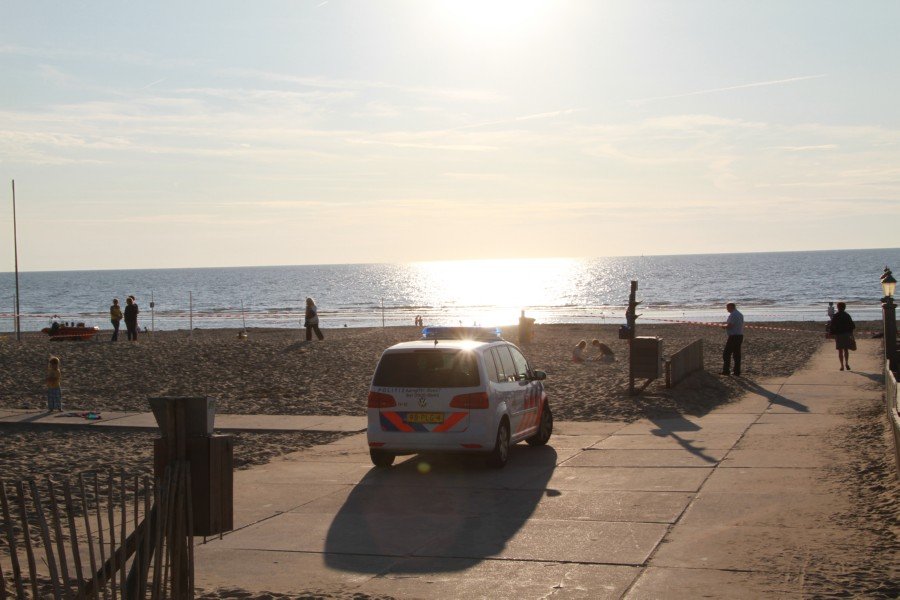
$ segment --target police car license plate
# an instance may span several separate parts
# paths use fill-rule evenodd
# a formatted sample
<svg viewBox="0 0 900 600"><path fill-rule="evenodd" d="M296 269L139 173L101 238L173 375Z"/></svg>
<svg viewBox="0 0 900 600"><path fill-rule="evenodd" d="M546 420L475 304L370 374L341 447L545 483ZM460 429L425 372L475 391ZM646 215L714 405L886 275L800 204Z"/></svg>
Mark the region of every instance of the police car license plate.
<svg viewBox="0 0 900 600"><path fill-rule="evenodd" d="M406 416L406 421L410 423L441 423L444 419L443 413L408 413Z"/></svg>

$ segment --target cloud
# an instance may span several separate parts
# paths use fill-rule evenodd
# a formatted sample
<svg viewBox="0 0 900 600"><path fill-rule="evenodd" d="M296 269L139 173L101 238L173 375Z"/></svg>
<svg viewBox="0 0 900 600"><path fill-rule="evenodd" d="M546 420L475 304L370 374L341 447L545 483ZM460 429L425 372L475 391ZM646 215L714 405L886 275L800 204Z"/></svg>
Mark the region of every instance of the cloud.
<svg viewBox="0 0 900 600"><path fill-rule="evenodd" d="M66 223L67 227L75 224L84 225L105 225L109 224L124 225L159 225L174 226L178 225L197 226L236 227L271 226L277 222L271 218L248 218L244 216L229 217L208 213L188 214L127 215L123 216L89 218L85 217L59 216L49 215L41 220L46 223Z"/></svg>
<svg viewBox="0 0 900 600"><path fill-rule="evenodd" d="M520 116L507 119L488 121L467 125L460 126L452 129L457 130L474 129L488 127L499 125L512 124L527 121L549 119L558 117L564 115L569 115L575 113L578 109L571 108L566 109Z"/></svg>
<svg viewBox="0 0 900 600"><path fill-rule="evenodd" d="M300 76L256 69L237 68L219 69L217 73L222 76L255 79L272 83L289 83L314 88L361 91L374 90L390 90L425 96L432 96L459 102L472 102L495 103L503 99L501 95L489 90L485 90L407 85L381 81L362 80L316 76Z"/></svg>
<svg viewBox="0 0 900 600"><path fill-rule="evenodd" d="M66 60L82 62L92 60L109 63L121 63L139 66L148 66L162 68L175 68L204 66L206 62L202 60L181 58L165 58L146 52L137 53L119 52L99 52L78 48L34 47L3 43L0 47L0 55L10 55L53 60Z"/></svg>
<svg viewBox="0 0 900 600"><path fill-rule="evenodd" d="M222 206L228 206L239 207L250 206L260 208L312 208L334 206L335 202L328 202L313 200L253 200L251 201L240 201L223 203Z"/></svg>
<svg viewBox="0 0 900 600"><path fill-rule="evenodd" d="M160 78L139 88L141 90L143 90L148 89L157 85L165 81L167 79L163 78Z"/></svg>
<svg viewBox="0 0 900 600"><path fill-rule="evenodd" d="M446 178L467 181L501 181L509 179L510 175L502 173L461 172L446 172L441 174L441 176Z"/></svg>
<svg viewBox="0 0 900 600"><path fill-rule="evenodd" d="M256 104L262 101L273 103L281 103L290 107L295 106L298 101L311 102L328 102L353 98L355 94L345 91L304 91L280 90L261 88L194 87L196 88L180 88L173 90L172 94L186 97L195 96L210 98L245 104Z"/></svg>
<svg viewBox="0 0 900 600"><path fill-rule="evenodd" d="M784 150L790 152L801 152L821 150L828 150L837 149L839 145L833 144L821 144L819 145L795 146L783 146L771 148L778 150Z"/></svg>
<svg viewBox="0 0 900 600"><path fill-rule="evenodd" d="M367 102L362 110L355 112L353 116L357 117L383 119L393 119L404 116L405 112L402 108L385 102L371 101L373 102Z"/></svg>
<svg viewBox="0 0 900 600"><path fill-rule="evenodd" d="M445 143L422 141L406 141L386 139L368 138L348 138L347 141L354 144L363 145L378 145L389 146L399 148L408 148L439 151L468 152L493 152L501 149L495 146L475 144L451 143Z"/></svg>
<svg viewBox="0 0 900 600"><path fill-rule="evenodd" d="M717 214L723 198L775 210L766 198L789 198L809 204L822 189L835 196L897 197L900 184L890 169L900 162L897 130L876 125L842 126L814 123L784 124L729 118L714 114L680 114L624 121L573 107L532 112L436 103L434 112L418 114L406 98L362 93L342 80L313 78L322 85L306 88L242 80L237 88L226 85L144 89L125 94L93 93L88 101L0 111L0 159L3 165L101 163L127 195L139 197L148 166L159 176L184 182L182 199L198 198L221 207L231 199L259 198L254 207L291 218L292 211L341 212L367 200L385 201L390 194L412 197L480 198L470 209L491 213L488 204L516 211L519 204L536 218L542 210L559 220L581 212L587 218L609 219L616 210L628 212L636 204L647 218L668 206L678 206L701 219L705 211ZM509 117L476 121L470 115L489 111Z"/></svg>
<svg viewBox="0 0 900 600"><path fill-rule="evenodd" d="M58 85L71 85L77 81L74 77L51 65L43 64L38 66L38 72L42 78L46 81L54 83Z"/></svg>

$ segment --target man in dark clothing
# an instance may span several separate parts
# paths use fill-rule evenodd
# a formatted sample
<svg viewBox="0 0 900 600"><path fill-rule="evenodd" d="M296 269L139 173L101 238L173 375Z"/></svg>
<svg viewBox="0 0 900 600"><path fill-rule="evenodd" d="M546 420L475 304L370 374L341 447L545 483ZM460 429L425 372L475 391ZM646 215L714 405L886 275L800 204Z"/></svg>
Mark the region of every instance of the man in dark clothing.
<svg viewBox="0 0 900 600"><path fill-rule="evenodd" d="M731 375L731 360L733 355L734 365L733 373L736 377L741 375L741 361L742 357L741 350L743 339L744 318L741 312L737 310L735 303L728 303L725 309L730 313L724 327L728 336L726 344L723 353L723 368L722 375Z"/></svg>
<svg viewBox="0 0 900 600"><path fill-rule="evenodd" d="M846 311L846 304L843 302L837 302L837 313L831 318L830 331L835 341L835 345L839 356L840 365L840 370L850 370L849 361L849 351L856 349L853 333L855 325L851 317Z"/></svg>
<svg viewBox="0 0 900 600"><path fill-rule="evenodd" d="M124 320L126 325L128 341L137 341L137 316L139 312L138 306L135 301L134 296L129 296L126 300L126 306L124 312Z"/></svg>

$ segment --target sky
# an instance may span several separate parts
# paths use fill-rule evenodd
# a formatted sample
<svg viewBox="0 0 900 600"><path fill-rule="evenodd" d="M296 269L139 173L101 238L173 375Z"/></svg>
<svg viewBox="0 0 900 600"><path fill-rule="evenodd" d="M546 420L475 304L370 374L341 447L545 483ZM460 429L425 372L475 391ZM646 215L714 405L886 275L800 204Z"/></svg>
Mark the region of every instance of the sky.
<svg viewBox="0 0 900 600"><path fill-rule="evenodd" d="M485 258L573 257L897 247L900 201L900 1L793 1L341 0L146 2L0 2L0 271L13 271L12 179L15 183L19 268L23 271L425 261Z"/></svg>

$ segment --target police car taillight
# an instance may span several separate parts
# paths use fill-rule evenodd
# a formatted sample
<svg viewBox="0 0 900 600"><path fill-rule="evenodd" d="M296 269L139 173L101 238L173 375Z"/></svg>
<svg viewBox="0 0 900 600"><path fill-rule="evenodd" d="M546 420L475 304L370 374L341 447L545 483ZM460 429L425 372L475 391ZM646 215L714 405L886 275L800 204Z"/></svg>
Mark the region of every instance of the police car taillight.
<svg viewBox="0 0 900 600"><path fill-rule="evenodd" d="M387 408L396 406L396 402L393 396L383 393L372 391L370 391L367 400L367 408Z"/></svg>
<svg viewBox="0 0 900 600"><path fill-rule="evenodd" d="M489 395L485 392L481 392L477 393L463 394L454 397L450 403L450 407L465 409L487 409L489 406Z"/></svg>

